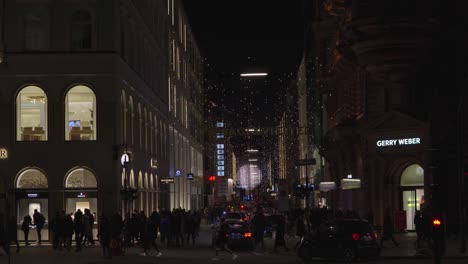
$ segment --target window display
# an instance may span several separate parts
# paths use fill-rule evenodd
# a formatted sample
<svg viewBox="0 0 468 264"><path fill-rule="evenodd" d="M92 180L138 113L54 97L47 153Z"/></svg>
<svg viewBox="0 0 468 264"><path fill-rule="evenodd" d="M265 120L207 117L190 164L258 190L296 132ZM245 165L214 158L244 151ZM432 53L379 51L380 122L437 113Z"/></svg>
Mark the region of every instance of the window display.
<svg viewBox="0 0 468 264"><path fill-rule="evenodd" d="M16 141L47 141L47 99L46 95L42 89L36 86L27 86L20 91L16 99L17 111L17 118Z"/></svg>
<svg viewBox="0 0 468 264"><path fill-rule="evenodd" d="M96 140L96 100L94 92L89 88L82 85L78 85L69 90L66 96L65 101L66 114L65 115L65 136L66 140Z"/></svg>

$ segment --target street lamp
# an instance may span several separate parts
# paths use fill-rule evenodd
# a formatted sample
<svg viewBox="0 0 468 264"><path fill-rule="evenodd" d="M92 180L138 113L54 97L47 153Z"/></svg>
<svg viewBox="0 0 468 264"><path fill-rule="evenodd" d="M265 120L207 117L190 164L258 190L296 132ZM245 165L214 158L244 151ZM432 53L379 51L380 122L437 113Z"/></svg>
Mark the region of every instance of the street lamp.
<svg viewBox="0 0 468 264"><path fill-rule="evenodd" d="M240 76L243 77L255 77L268 76L268 73L260 72L258 73L241 73Z"/></svg>

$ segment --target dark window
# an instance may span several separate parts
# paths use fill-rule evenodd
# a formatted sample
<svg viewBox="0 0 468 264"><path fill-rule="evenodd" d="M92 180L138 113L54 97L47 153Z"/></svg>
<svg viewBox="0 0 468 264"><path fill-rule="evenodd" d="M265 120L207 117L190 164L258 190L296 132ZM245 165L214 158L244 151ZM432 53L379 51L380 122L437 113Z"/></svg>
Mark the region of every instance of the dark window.
<svg viewBox="0 0 468 264"><path fill-rule="evenodd" d="M47 32L48 27L47 18L45 10L38 10L26 13L23 19L24 27L24 50L42 50L48 48L48 30Z"/></svg>
<svg viewBox="0 0 468 264"><path fill-rule="evenodd" d="M92 17L88 11L84 10L78 10L73 13L72 16L71 32L72 40L71 38L72 44L72 50L88 49L92 49Z"/></svg>

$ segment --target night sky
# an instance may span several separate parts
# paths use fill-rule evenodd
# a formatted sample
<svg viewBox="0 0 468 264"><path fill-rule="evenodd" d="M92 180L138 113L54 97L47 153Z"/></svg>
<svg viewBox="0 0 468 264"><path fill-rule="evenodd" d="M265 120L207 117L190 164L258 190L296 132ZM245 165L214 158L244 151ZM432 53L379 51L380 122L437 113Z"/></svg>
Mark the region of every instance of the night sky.
<svg viewBox="0 0 468 264"><path fill-rule="evenodd" d="M279 1L253 0L232 0L228 1L210 0L184 0L184 6L200 49L206 61L205 65L207 96L218 105L218 113L222 115L228 125L233 127L246 126L276 126L278 113L282 110L282 105L285 99L284 95L288 81L295 77L302 53L303 39L303 22L301 14L301 0L283 0ZM252 80L240 80L239 72L264 71L270 73L267 78Z"/></svg>

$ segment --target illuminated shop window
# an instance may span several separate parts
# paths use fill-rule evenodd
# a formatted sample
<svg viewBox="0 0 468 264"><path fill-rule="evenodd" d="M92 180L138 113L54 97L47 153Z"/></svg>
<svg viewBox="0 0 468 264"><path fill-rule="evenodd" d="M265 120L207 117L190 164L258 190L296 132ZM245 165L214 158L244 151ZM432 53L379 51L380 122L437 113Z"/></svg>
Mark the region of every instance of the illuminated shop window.
<svg viewBox="0 0 468 264"><path fill-rule="evenodd" d="M66 177L65 184L65 188L97 188L97 181L95 176L94 173L89 170L85 168L77 168L70 172Z"/></svg>
<svg viewBox="0 0 468 264"><path fill-rule="evenodd" d="M17 178L16 183L16 188L21 189L44 189L48 188L48 182L47 178L43 172L37 169L27 169L23 171L22 171Z"/></svg>
<svg viewBox="0 0 468 264"><path fill-rule="evenodd" d="M83 85L78 85L69 90L66 96L65 101L65 139L68 140L77 141L96 140L96 129L97 131L96 122L96 98L94 92L89 88Z"/></svg>
<svg viewBox="0 0 468 264"><path fill-rule="evenodd" d="M47 97L43 90L36 86L27 86L21 90L17 96L16 102L17 114L17 141L47 141Z"/></svg>

